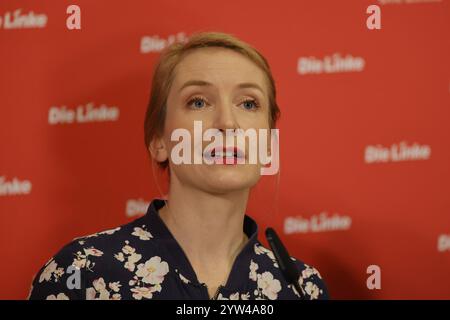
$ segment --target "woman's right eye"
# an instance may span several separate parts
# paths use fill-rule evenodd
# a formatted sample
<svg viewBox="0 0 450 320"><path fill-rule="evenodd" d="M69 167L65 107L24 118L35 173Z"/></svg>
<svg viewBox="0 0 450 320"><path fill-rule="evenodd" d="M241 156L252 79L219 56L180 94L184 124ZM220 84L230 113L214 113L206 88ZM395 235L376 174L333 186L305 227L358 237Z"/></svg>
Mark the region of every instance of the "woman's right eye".
<svg viewBox="0 0 450 320"><path fill-rule="evenodd" d="M188 101L187 105L195 109L199 109L203 108L206 104L206 100L200 97L194 97Z"/></svg>

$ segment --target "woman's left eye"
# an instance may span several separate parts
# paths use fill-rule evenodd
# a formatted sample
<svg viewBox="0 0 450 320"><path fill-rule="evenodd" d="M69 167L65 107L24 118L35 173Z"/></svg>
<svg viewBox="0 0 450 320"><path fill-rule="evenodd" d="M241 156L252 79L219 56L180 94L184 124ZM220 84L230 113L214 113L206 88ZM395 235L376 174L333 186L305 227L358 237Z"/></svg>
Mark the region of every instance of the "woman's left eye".
<svg viewBox="0 0 450 320"><path fill-rule="evenodd" d="M204 107L205 107L206 103L205 99L201 97L194 97L188 101L187 104L189 106L194 109L200 109Z"/></svg>
<svg viewBox="0 0 450 320"><path fill-rule="evenodd" d="M259 106L258 102L256 100L252 99L246 99L241 103L245 109L249 110L253 110L258 108Z"/></svg>

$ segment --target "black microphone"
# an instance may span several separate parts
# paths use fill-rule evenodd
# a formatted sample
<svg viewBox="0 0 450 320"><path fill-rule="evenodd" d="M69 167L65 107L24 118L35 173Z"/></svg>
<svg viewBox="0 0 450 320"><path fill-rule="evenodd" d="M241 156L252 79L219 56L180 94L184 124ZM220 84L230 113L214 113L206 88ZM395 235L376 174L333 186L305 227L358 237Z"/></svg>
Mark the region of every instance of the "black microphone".
<svg viewBox="0 0 450 320"><path fill-rule="evenodd" d="M293 285L302 299L304 298L303 290L299 283L300 273L295 264L291 259L289 254L277 234L273 228L267 228L265 232L267 240L273 252L277 262L284 277L287 282Z"/></svg>

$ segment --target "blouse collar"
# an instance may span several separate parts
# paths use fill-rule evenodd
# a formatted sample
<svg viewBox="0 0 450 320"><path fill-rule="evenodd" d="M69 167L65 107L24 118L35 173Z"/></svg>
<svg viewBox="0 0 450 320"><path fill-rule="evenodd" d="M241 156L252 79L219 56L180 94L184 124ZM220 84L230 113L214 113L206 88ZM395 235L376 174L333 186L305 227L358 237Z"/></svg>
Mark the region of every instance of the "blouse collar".
<svg viewBox="0 0 450 320"><path fill-rule="evenodd" d="M149 206L145 217L148 221L149 227L154 238L158 243L164 254L170 260L169 264L194 285L199 286L203 285L198 280L192 266L183 250L163 221L160 217L158 211L165 205L165 201L161 199L153 199ZM245 290L247 284L249 279L249 269L251 258L255 255L254 246L258 241L257 237L258 233L258 227L255 221L246 214L244 217L244 231L248 238L248 241L236 258L234 262L226 284L222 288L232 292Z"/></svg>

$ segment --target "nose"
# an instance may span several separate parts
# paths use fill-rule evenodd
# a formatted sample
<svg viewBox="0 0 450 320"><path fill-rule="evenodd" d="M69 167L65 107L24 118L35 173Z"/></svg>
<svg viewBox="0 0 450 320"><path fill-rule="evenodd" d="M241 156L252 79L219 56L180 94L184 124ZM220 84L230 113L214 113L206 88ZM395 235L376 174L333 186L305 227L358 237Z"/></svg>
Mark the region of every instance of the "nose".
<svg viewBox="0 0 450 320"><path fill-rule="evenodd" d="M237 122L236 115L233 109L232 104L224 101L217 105L215 111L213 127L219 130L225 134L227 129L231 129L235 130L240 127Z"/></svg>

